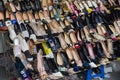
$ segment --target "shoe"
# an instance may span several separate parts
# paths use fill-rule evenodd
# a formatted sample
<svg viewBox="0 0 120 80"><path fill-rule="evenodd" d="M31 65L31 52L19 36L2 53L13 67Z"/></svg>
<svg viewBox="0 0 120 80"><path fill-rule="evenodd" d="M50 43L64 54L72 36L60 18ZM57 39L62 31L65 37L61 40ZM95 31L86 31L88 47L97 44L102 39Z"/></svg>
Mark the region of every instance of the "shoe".
<svg viewBox="0 0 120 80"><path fill-rule="evenodd" d="M69 46L72 45L72 42L69 36L65 31L64 33L64 37L66 42Z"/></svg>
<svg viewBox="0 0 120 80"><path fill-rule="evenodd" d="M67 49L66 47L66 53L69 60L70 65L69 68L73 68L77 67L77 64L76 64L73 56L72 49L68 47Z"/></svg>
<svg viewBox="0 0 120 80"><path fill-rule="evenodd" d="M19 25L16 21L16 23L14 23L14 28L16 35L20 34L21 32L21 30Z"/></svg>
<svg viewBox="0 0 120 80"><path fill-rule="evenodd" d="M102 46L100 42L96 42L95 44L95 48L94 49L95 53L97 53L97 56L101 58L104 58L105 56Z"/></svg>
<svg viewBox="0 0 120 80"><path fill-rule="evenodd" d="M46 73L45 68L42 57L42 50L39 50L38 54L37 55L37 67L39 74L41 78L42 79L46 79L48 76L47 71Z"/></svg>
<svg viewBox="0 0 120 80"><path fill-rule="evenodd" d="M31 55L37 54L37 48L33 39L28 40L27 42L29 46L29 51Z"/></svg>
<svg viewBox="0 0 120 80"><path fill-rule="evenodd" d="M14 14L11 13L10 16L11 23L14 25L17 21L14 15Z"/></svg>
<svg viewBox="0 0 120 80"><path fill-rule="evenodd" d="M95 55L93 51L93 48L91 43L86 43L86 46L89 53L90 58L94 60L95 59Z"/></svg>
<svg viewBox="0 0 120 80"><path fill-rule="evenodd" d="M5 17L4 13L2 12L0 12L0 17L1 15L0 20L0 31L7 31L7 28L4 23ZM1 2L0 1L0 3L1 3Z"/></svg>
<svg viewBox="0 0 120 80"><path fill-rule="evenodd" d="M69 34L71 40L73 45L77 43L78 43L78 41L76 35L74 31L71 31Z"/></svg>
<svg viewBox="0 0 120 80"><path fill-rule="evenodd" d="M26 11L27 10L25 6L25 2L24 1L20 1L21 9L21 11Z"/></svg>
<svg viewBox="0 0 120 80"><path fill-rule="evenodd" d="M30 0L27 0L23 1L24 7L25 5L26 11L32 10L31 9Z"/></svg>
<svg viewBox="0 0 120 80"><path fill-rule="evenodd" d="M17 11L21 11L21 6L19 2L20 1L14 1L13 3L15 8L16 8Z"/></svg>
<svg viewBox="0 0 120 80"><path fill-rule="evenodd" d="M62 48L65 49L68 47L67 43L65 42L64 37L61 33L60 35L59 33L58 38Z"/></svg>
<svg viewBox="0 0 120 80"><path fill-rule="evenodd" d="M60 53L64 63L64 66L67 68L70 66L68 57L66 53L64 52L62 52Z"/></svg>
<svg viewBox="0 0 120 80"><path fill-rule="evenodd" d="M82 45L81 33L80 35L80 30L78 30L77 33L77 39L80 45L81 43Z"/></svg>
<svg viewBox="0 0 120 80"><path fill-rule="evenodd" d="M110 52L109 52L107 47L104 41L99 42L101 43L104 53L105 54L107 58L111 58Z"/></svg>
<svg viewBox="0 0 120 80"><path fill-rule="evenodd" d="M47 3L48 5L48 9L51 10L52 10L53 6L53 1L52 0L48 0Z"/></svg>
<svg viewBox="0 0 120 80"><path fill-rule="evenodd" d="M61 53L58 52L57 55L57 63L59 66L63 66L64 64L61 54Z"/></svg>
<svg viewBox="0 0 120 80"><path fill-rule="evenodd" d="M32 11L36 11L36 7L35 4L36 6L35 1L31 1L29 2L31 7Z"/></svg>
<svg viewBox="0 0 120 80"><path fill-rule="evenodd" d="M38 11L42 10L41 3L41 1L39 0L35 0L35 5L36 3L35 7L36 5L36 11Z"/></svg>
<svg viewBox="0 0 120 80"><path fill-rule="evenodd" d="M22 63L19 58L16 57L15 60L16 61L15 65L18 70L18 71L20 74L23 80L24 79L31 80L28 72L25 68L23 64Z"/></svg>
<svg viewBox="0 0 120 80"><path fill-rule="evenodd" d="M73 48L71 48L72 50L72 54L77 65L77 66L82 67L83 67L83 64L78 54L78 53L77 49Z"/></svg>
<svg viewBox="0 0 120 80"><path fill-rule="evenodd" d="M53 52L56 52L57 51L55 42L53 38L49 38L48 41L49 44Z"/></svg>
<svg viewBox="0 0 120 80"><path fill-rule="evenodd" d="M47 0L43 0L45 1L42 1L41 6L42 4L42 9L44 10L48 10Z"/></svg>
<svg viewBox="0 0 120 80"><path fill-rule="evenodd" d="M20 41L21 50L22 50L26 57L28 61L31 61L29 62L33 61L33 58L29 51L29 47L25 39L20 35L18 35L18 37Z"/></svg>
<svg viewBox="0 0 120 80"><path fill-rule="evenodd" d="M12 12L15 13L17 11L13 2L10 2L9 5Z"/></svg>
<svg viewBox="0 0 120 80"><path fill-rule="evenodd" d="M5 12L6 13L5 16L6 20L10 20L10 13L7 9Z"/></svg>
<svg viewBox="0 0 120 80"><path fill-rule="evenodd" d="M25 38L29 38L29 34L27 29L24 23L21 23L20 25L22 32L22 36Z"/></svg>
<svg viewBox="0 0 120 80"><path fill-rule="evenodd" d="M34 15L36 22L40 22L40 20L39 13L37 12L35 12Z"/></svg>
<svg viewBox="0 0 120 80"><path fill-rule="evenodd" d="M12 41L14 40L16 36L17 36L15 32L14 27L11 22L12 21L6 21L5 23L9 32L9 36Z"/></svg>
<svg viewBox="0 0 120 80"><path fill-rule="evenodd" d="M36 35L37 36L41 36L41 33L38 26L35 22L35 19L32 13L31 12L27 12L30 22L29 24L30 26L33 30Z"/></svg>
<svg viewBox="0 0 120 80"><path fill-rule="evenodd" d="M29 33L29 38L34 40L35 43L37 40L37 38L33 30L29 24L26 24L26 27Z"/></svg>
<svg viewBox="0 0 120 80"><path fill-rule="evenodd" d="M23 17L24 22L27 23L29 22L29 18L26 11L24 11L22 15Z"/></svg>

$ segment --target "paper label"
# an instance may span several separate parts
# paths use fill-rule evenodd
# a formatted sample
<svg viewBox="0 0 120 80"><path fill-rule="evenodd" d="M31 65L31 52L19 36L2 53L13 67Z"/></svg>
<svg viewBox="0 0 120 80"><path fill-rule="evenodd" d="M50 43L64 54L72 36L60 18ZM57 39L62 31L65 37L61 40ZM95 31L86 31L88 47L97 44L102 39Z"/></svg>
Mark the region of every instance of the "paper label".
<svg viewBox="0 0 120 80"><path fill-rule="evenodd" d="M87 1L87 3L89 7L93 7L92 2L91 1Z"/></svg>
<svg viewBox="0 0 120 80"><path fill-rule="evenodd" d="M96 68L98 66L93 62L89 63L89 64L92 68Z"/></svg>
<svg viewBox="0 0 120 80"><path fill-rule="evenodd" d="M97 3L93 1L92 2L93 5L96 9L98 7Z"/></svg>

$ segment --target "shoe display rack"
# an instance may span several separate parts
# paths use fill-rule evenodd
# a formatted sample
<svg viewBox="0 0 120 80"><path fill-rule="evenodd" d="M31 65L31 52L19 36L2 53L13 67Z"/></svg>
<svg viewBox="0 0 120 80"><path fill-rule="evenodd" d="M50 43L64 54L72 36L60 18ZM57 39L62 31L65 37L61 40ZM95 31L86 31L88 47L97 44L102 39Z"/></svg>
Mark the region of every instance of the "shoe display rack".
<svg viewBox="0 0 120 80"><path fill-rule="evenodd" d="M75 74L81 73L93 69L94 74L100 72L99 66L108 64L111 61L116 60L120 55L120 1L118 0L4 0L0 2L0 31L8 31L9 33L10 43L13 51L11 55L14 63L18 72L23 80L32 80L57 79Z"/></svg>

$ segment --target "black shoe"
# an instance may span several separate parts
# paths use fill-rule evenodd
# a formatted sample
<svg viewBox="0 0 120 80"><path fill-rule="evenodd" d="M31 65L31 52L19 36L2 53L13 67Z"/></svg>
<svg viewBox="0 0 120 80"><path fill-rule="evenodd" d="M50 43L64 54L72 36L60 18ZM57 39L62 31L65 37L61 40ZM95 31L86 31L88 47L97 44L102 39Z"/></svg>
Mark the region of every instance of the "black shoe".
<svg viewBox="0 0 120 80"><path fill-rule="evenodd" d="M14 25L14 29L17 35L22 32L21 31L19 24L16 22Z"/></svg>

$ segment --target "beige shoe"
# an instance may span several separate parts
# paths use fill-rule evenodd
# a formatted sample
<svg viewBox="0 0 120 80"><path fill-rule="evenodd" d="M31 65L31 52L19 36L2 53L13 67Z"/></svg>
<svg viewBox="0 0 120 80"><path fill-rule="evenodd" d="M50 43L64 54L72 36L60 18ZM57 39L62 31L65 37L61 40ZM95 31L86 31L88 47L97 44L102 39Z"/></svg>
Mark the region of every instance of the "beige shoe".
<svg viewBox="0 0 120 80"><path fill-rule="evenodd" d="M65 31L64 34L65 40L68 45L72 45L72 42L69 36Z"/></svg>
<svg viewBox="0 0 120 80"><path fill-rule="evenodd" d="M59 33L58 38L59 39L62 49L66 49L68 47L67 43L66 43L63 35L61 33L60 35Z"/></svg>
<svg viewBox="0 0 120 80"><path fill-rule="evenodd" d="M71 31L69 34L71 40L73 45L77 43L78 43L78 41L74 31Z"/></svg>
<svg viewBox="0 0 120 80"><path fill-rule="evenodd" d="M23 12L22 17L23 15L23 19L25 22L29 22L29 18L27 12Z"/></svg>
<svg viewBox="0 0 120 80"><path fill-rule="evenodd" d="M58 52L57 55L57 64L60 66L62 66L64 63L60 52Z"/></svg>
<svg viewBox="0 0 120 80"><path fill-rule="evenodd" d="M46 73L45 68L42 57L42 50L39 50L38 54L37 55L37 68L41 79L43 80L47 78L48 76L47 71Z"/></svg>

